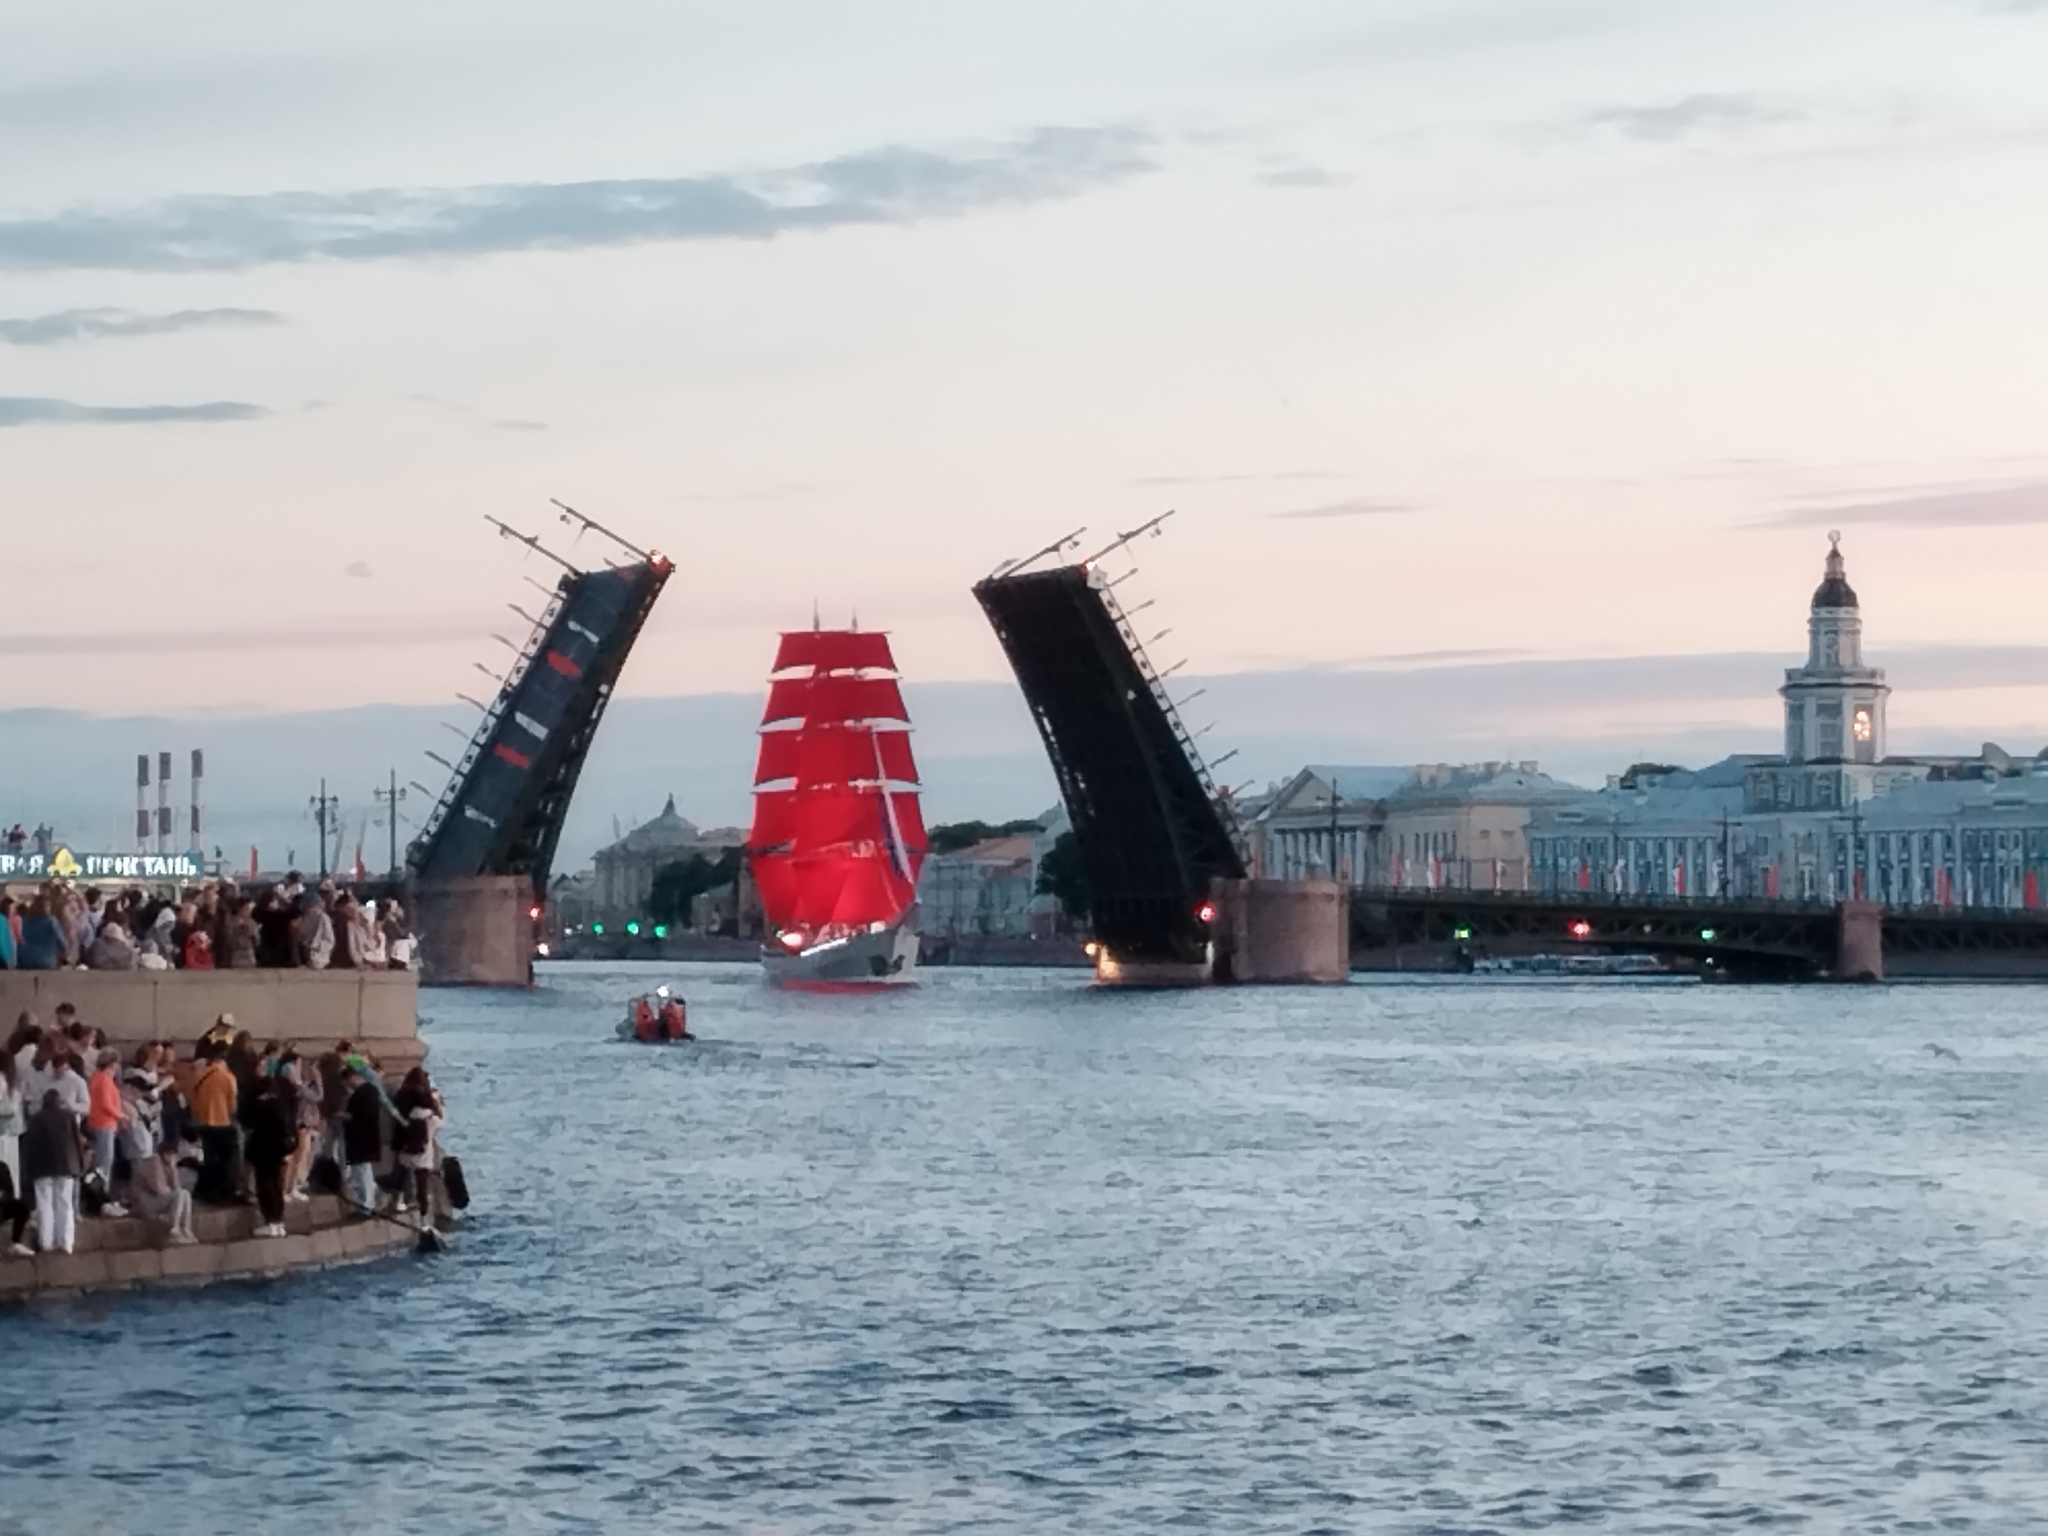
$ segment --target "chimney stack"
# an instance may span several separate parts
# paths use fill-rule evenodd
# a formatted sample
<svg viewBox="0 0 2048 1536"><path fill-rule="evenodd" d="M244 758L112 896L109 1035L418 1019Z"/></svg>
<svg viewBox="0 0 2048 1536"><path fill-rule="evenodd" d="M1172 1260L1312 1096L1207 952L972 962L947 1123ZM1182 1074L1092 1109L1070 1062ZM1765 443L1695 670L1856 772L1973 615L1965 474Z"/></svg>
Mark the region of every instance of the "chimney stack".
<svg viewBox="0 0 2048 1536"><path fill-rule="evenodd" d="M151 837L150 816L147 801L147 793L150 782L149 756L146 752L137 757L137 778L136 847L138 853L148 853Z"/></svg>
<svg viewBox="0 0 2048 1536"><path fill-rule="evenodd" d="M190 762L190 848L194 854L202 854L202 819L204 763L203 749L191 749Z"/></svg>
<svg viewBox="0 0 2048 1536"><path fill-rule="evenodd" d="M173 834L173 820L170 802L172 771L172 754L166 750L158 753L158 800L156 842L156 852L161 855L169 853Z"/></svg>

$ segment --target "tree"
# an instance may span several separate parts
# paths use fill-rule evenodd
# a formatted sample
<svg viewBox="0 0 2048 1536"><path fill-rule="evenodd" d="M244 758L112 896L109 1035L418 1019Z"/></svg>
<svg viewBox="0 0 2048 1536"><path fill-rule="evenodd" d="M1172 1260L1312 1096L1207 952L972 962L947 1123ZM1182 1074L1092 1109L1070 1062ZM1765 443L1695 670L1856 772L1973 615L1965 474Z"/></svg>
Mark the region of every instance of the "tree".
<svg viewBox="0 0 2048 1536"><path fill-rule="evenodd" d="M938 825L929 828L927 834L929 851L935 854L956 852L995 837L1034 833L1040 830L1039 822L1031 820L1015 820L996 825L977 820Z"/></svg>
<svg viewBox="0 0 2048 1536"><path fill-rule="evenodd" d="M720 849L716 860L707 858L702 852L693 852L685 859L673 861L657 870L644 906L646 915L659 925L684 927L689 921L692 904L697 896L737 878L741 857L740 848Z"/></svg>
<svg viewBox="0 0 2048 1536"><path fill-rule="evenodd" d="M1036 885L1036 893L1055 897L1070 923L1082 926L1088 922L1092 908L1092 895L1077 839L1073 831L1067 830L1058 836L1040 863Z"/></svg>

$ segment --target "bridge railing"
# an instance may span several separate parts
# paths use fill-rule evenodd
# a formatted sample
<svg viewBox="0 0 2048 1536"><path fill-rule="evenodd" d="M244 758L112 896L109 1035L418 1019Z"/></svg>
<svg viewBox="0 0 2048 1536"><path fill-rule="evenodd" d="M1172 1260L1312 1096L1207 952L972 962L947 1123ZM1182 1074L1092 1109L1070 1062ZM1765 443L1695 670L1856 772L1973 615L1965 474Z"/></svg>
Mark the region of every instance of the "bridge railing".
<svg viewBox="0 0 2048 1536"><path fill-rule="evenodd" d="M1230 800L1223 796L1166 687L1163 676L1153 665L1145 646L1114 593L1113 586L1105 581L1094 584L1105 610L1109 614L1140 673L1145 680L1209 801L1214 805L1225 830L1241 859L1248 859L1248 843Z"/></svg>
<svg viewBox="0 0 2048 1536"><path fill-rule="evenodd" d="M487 706L462 755L454 766L439 798L409 848L426 848L456 805L473 766L486 749L515 692L540 653L565 602L564 582L558 584L518 653L514 663L502 679L500 689Z"/></svg>
<svg viewBox="0 0 2048 1536"><path fill-rule="evenodd" d="M1709 913L1747 912L1790 915L1835 912L1842 899L1595 892L1513 891L1451 887L1353 886L1353 901L1396 901L1449 904L1491 904L1558 909L1671 911L1682 910ZM1885 917L1924 919L2034 919L2048 924L2048 910L2037 908L1925 903L1915 904L1879 903Z"/></svg>

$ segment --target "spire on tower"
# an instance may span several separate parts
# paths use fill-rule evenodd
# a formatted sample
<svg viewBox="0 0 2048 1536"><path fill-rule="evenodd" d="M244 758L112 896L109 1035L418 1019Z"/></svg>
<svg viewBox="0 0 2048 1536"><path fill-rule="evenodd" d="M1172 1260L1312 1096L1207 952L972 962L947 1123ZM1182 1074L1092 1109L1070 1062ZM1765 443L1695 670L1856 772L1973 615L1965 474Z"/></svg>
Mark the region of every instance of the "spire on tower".
<svg viewBox="0 0 2048 1536"><path fill-rule="evenodd" d="M1837 529L1829 531L1830 549L1826 560L1824 580L1814 593L1812 604L1813 609L1853 609L1859 606L1856 594L1846 581L1844 560L1839 547L1841 535Z"/></svg>

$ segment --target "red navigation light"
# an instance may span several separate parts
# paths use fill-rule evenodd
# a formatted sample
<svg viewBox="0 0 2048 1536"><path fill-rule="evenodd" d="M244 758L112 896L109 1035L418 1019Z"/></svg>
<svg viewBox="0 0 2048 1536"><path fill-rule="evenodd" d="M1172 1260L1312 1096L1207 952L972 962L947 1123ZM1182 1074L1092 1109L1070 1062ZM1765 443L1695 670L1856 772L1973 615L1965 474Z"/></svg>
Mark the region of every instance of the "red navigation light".
<svg viewBox="0 0 2048 1536"><path fill-rule="evenodd" d="M1217 910L1212 902L1204 901L1197 907L1195 915L1200 923L1207 924L1213 921Z"/></svg>
<svg viewBox="0 0 2048 1536"><path fill-rule="evenodd" d="M658 551L650 551L648 558L650 566L658 570L664 570L669 568L671 564L670 560L665 555Z"/></svg>
<svg viewBox="0 0 2048 1536"><path fill-rule="evenodd" d="M543 914L543 907L537 904L530 907L528 914L530 920L538 922Z"/></svg>
<svg viewBox="0 0 2048 1536"><path fill-rule="evenodd" d="M1585 939L1591 934L1591 924L1585 919L1575 919L1568 926L1568 932L1574 939Z"/></svg>

